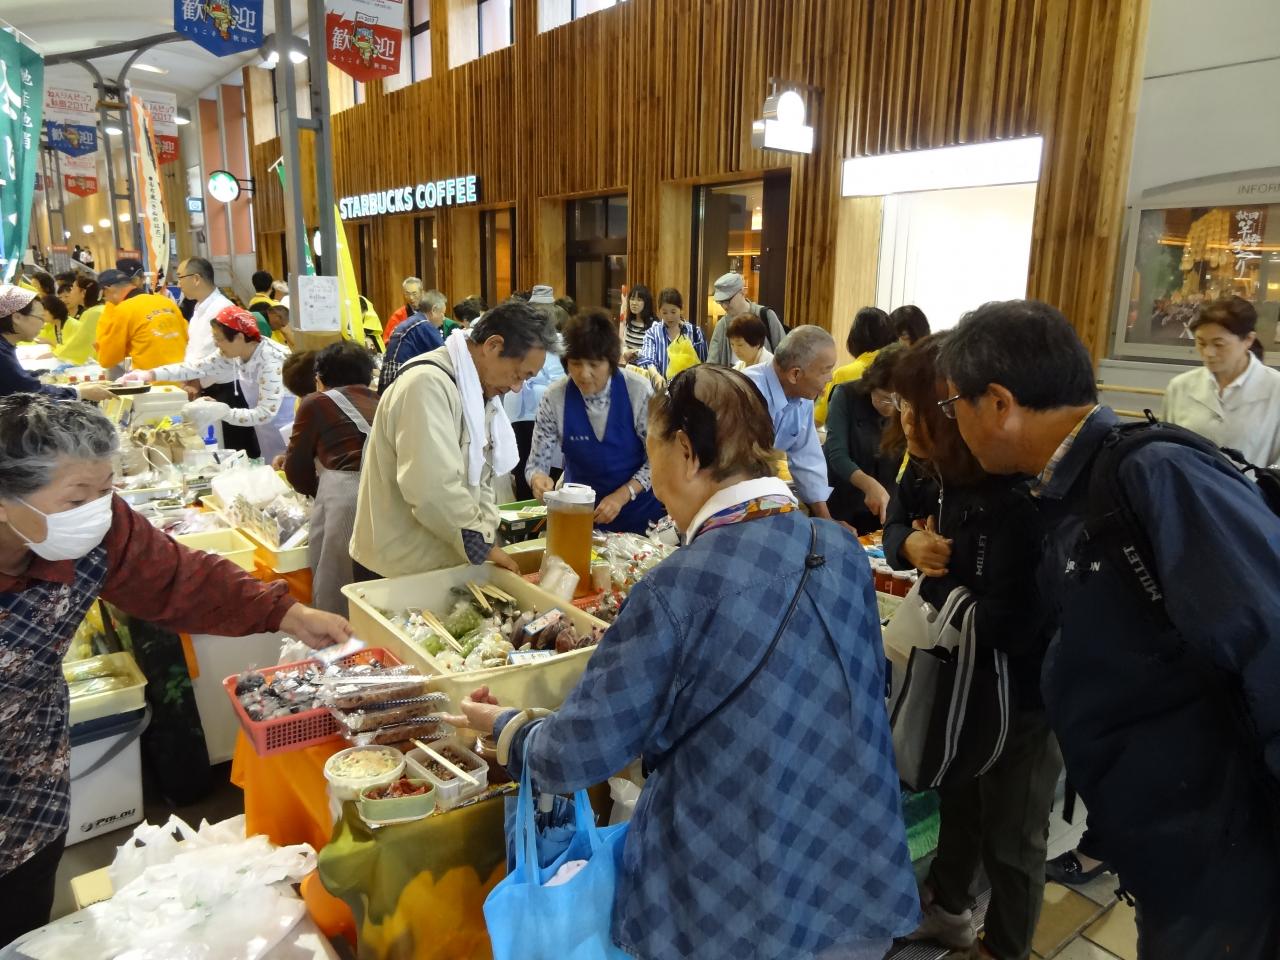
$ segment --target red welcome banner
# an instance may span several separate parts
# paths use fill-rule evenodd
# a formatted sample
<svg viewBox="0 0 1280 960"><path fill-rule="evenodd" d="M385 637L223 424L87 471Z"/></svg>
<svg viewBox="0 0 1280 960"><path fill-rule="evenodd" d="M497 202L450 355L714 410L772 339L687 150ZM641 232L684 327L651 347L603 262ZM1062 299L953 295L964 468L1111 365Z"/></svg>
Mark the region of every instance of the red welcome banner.
<svg viewBox="0 0 1280 960"><path fill-rule="evenodd" d="M329 0L326 21L328 43L327 54L328 61L358 81L363 82L399 74L405 23L404 0Z"/></svg>
<svg viewBox="0 0 1280 960"><path fill-rule="evenodd" d="M150 113L153 135L156 145L158 161L161 165L179 160L179 143L176 120L176 98L174 94L134 89L134 95L140 98Z"/></svg>
<svg viewBox="0 0 1280 960"><path fill-rule="evenodd" d="M64 193L80 197L87 197L97 193L99 188L97 153L76 157L61 156L59 168L62 174Z"/></svg>
<svg viewBox="0 0 1280 960"><path fill-rule="evenodd" d="M79 197L87 197L98 193L98 181L96 176L85 176L64 174L64 188L66 192Z"/></svg>

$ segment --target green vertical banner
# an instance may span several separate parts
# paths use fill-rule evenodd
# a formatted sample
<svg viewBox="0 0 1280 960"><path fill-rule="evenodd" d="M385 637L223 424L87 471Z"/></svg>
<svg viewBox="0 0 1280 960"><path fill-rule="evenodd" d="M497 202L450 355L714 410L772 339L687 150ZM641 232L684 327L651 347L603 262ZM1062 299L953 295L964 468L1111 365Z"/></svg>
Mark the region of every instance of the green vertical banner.
<svg viewBox="0 0 1280 960"><path fill-rule="evenodd" d="M10 282L21 264L30 228L36 175L38 166L44 94L42 57L23 44L12 34L0 29L0 280Z"/></svg>
<svg viewBox="0 0 1280 960"><path fill-rule="evenodd" d="M305 275L314 276L316 272L311 250L311 246L304 227L303 235ZM287 195L288 187L283 156L276 164L275 168L279 178L282 190Z"/></svg>

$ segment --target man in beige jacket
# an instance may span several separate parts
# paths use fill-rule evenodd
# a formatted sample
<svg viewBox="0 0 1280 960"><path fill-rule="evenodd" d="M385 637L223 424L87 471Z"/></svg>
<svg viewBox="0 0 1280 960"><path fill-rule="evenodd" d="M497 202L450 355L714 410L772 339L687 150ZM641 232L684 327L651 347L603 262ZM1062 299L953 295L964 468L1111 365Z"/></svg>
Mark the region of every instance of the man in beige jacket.
<svg viewBox="0 0 1280 960"><path fill-rule="evenodd" d="M501 304L481 317L469 331L454 331L446 345L406 364L379 405L365 451L350 550L357 580L399 576L488 561L518 572L513 560L495 545L498 516L493 480L513 469L518 458L513 431L499 400L505 393L522 389L524 381L541 371L548 350L559 351L559 338L551 318L519 301Z"/></svg>

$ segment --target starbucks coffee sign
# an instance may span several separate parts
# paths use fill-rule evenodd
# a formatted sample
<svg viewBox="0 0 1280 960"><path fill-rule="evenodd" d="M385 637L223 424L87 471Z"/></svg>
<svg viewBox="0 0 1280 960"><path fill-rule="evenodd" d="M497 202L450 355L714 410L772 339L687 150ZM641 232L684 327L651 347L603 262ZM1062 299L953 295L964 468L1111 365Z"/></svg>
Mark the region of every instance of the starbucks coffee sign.
<svg viewBox="0 0 1280 960"><path fill-rule="evenodd" d="M443 207L473 204L479 202L479 181L475 174L343 197L339 202L340 217L344 220L427 211Z"/></svg>

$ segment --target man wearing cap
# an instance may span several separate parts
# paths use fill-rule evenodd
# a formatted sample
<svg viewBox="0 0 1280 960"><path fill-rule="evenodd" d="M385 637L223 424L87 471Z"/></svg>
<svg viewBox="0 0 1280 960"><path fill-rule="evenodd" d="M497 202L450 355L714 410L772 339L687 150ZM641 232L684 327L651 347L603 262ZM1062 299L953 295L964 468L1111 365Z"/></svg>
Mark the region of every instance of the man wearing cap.
<svg viewBox="0 0 1280 960"><path fill-rule="evenodd" d="M106 305L98 323L96 349L99 364L105 369L119 366L127 358L132 358L132 369L143 370L181 361L187 349L187 324L176 304L167 297L142 291L134 283L142 274L141 265L135 261L137 272L133 276L118 269L104 270L98 279Z"/></svg>
<svg viewBox="0 0 1280 960"><path fill-rule="evenodd" d="M447 299L443 293L433 289L421 294L417 306L417 312L408 320L397 325L386 344L386 350L379 380L378 396L384 396L398 375L400 368L411 360L444 345L444 339L441 331L444 321Z"/></svg>
<svg viewBox="0 0 1280 960"><path fill-rule="evenodd" d="M246 405L241 409L205 395L183 407L183 416L193 421L201 432L213 422L223 422L225 434L229 427L254 430L261 455L267 463L285 451L285 440L279 429L292 421L293 399L285 396L282 371L289 349L261 335L256 318L243 308L230 304L209 323L214 352L195 363L184 362L129 374L125 379L133 381L212 379L230 381Z"/></svg>
<svg viewBox="0 0 1280 960"><path fill-rule="evenodd" d="M727 333L729 325L734 318L742 314L749 313L756 315L765 324L770 351L775 353L786 332L775 312L767 306L751 302L746 298L744 280L740 273L731 272L723 275L716 281L713 290L713 298L725 312L716 325L708 351L707 361L732 367L736 360L731 348Z"/></svg>
<svg viewBox="0 0 1280 960"><path fill-rule="evenodd" d="M189 338L184 361L184 366L194 366L219 355L211 332L214 319L232 303L216 286L213 266L207 259L192 256L179 264L177 277L182 296L195 302L189 325ZM235 370L203 376L188 386L188 393L194 397L197 393L235 409L247 409L247 400L236 388ZM227 448L244 450L251 456L259 456L262 452L258 442L259 434L228 419L223 430L223 442Z"/></svg>

